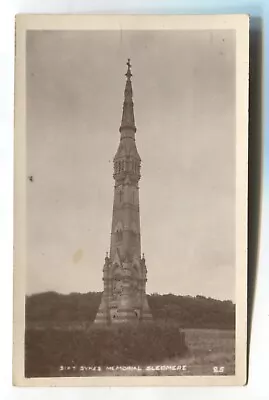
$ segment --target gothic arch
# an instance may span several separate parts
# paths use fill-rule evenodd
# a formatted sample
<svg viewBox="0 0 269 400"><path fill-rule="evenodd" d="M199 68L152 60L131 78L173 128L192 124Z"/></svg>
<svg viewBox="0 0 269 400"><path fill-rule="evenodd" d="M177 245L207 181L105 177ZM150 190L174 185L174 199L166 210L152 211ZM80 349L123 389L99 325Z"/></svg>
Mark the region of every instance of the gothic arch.
<svg viewBox="0 0 269 400"><path fill-rule="evenodd" d="M121 275L121 270L119 265L117 262L113 264L110 270L111 274L110 277L113 277L117 275L117 274Z"/></svg>
<svg viewBox="0 0 269 400"><path fill-rule="evenodd" d="M116 235L116 239L117 241L121 241L123 238L123 225L121 221L118 221L115 227L114 232Z"/></svg>
<svg viewBox="0 0 269 400"><path fill-rule="evenodd" d="M116 232L120 230L123 231L123 225L122 221L118 221L114 229L114 232Z"/></svg>

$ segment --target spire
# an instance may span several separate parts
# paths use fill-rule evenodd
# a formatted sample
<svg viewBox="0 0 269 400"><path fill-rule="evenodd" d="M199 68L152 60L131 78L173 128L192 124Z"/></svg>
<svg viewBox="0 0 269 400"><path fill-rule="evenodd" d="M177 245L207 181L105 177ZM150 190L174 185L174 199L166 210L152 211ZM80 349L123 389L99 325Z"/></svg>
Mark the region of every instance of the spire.
<svg viewBox="0 0 269 400"><path fill-rule="evenodd" d="M126 137L130 137L134 138L134 134L136 131L134 116L133 103L132 97L133 95L131 77L132 77L130 59L128 59L127 66L127 71L125 75L127 79L126 80L126 84L124 94L124 99L122 116L121 127L120 125L121 138Z"/></svg>

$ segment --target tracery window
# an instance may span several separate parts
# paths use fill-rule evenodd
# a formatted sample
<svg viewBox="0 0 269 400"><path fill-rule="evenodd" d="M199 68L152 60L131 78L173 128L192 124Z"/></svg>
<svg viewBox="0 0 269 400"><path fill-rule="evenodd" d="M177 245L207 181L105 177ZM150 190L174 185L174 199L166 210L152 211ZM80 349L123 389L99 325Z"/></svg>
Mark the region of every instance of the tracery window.
<svg viewBox="0 0 269 400"><path fill-rule="evenodd" d="M123 232L121 230L117 230L116 233L117 242L118 241L122 241L123 237Z"/></svg>
<svg viewBox="0 0 269 400"><path fill-rule="evenodd" d="M121 241L123 238L123 226L121 221L118 221L117 225L115 227L114 231L116 239L116 241Z"/></svg>

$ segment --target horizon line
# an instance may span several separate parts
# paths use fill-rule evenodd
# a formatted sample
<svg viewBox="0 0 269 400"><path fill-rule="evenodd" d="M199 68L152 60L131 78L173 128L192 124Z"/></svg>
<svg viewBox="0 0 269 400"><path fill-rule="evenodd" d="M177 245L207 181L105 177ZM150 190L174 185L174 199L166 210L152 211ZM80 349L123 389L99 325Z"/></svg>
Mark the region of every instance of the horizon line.
<svg viewBox="0 0 269 400"><path fill-rule="evenodd" d="M220 299L208 296L206 296L202 294L191 295L185 294L179 294L168 292L164 293L154 292L150 292L152 293L147 293L145 294L151 296L158 295L162 296L166 295L170 295L184 297L188 297L195 298L200 297L205 299L218 301L225 302L230 302L235 305L236 303L231 299ZM96 291L80 292L76 291L72 292L73 291L66 293L60 292L53 290L46 290L46 291L27 293L25 293L25 297L29 297L48 293L52 293L65 296L68 296L72 294L77 294L84 295L90 293L103 293L103 291L102 290Z"/></svg>

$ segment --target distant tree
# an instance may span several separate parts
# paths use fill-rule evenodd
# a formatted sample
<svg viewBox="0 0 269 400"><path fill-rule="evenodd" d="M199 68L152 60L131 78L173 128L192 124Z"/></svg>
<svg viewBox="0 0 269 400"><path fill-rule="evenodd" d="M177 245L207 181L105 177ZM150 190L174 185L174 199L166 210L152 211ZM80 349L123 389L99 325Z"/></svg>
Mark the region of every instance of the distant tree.
<svg viewBox="0 0 269 400"><path fill-rule="evenodd" d="M231 329L235 329L235 305L229 300L222 301L198 295L196 297L167 294L162 295L157 293L148 295L148 300L154 319L158 321L172 321L178 323L181 327L190 328L204 328ZM89 323L94 321L101 299L101 292L91 292L83 294L79 293L72 293L68 295L61 294L54 292L48 292L26 296L26 306L25 310L26 318L26 323L45 323L49 324L70 323Z"/></svg>

